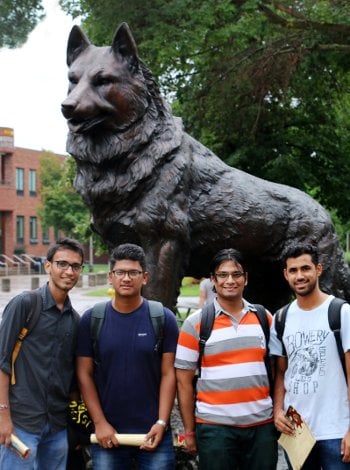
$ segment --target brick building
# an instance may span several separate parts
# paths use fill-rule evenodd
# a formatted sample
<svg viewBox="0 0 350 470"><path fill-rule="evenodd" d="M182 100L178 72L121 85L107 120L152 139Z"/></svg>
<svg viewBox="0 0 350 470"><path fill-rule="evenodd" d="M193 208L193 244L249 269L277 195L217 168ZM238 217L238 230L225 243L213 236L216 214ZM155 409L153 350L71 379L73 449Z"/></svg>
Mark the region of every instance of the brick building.
<svg viewBox="0 0 350 470"><path fill-rule="evenodd" d="M51 228L46 231L42 229L37 210L41 203L40 198L40 182L38 177L39 163L44 152L14 147L14 133L12 128L0 128L0 261L4 262L7 257L12 259L14 255L25 253L30 256L39 257L46 256L48 245L55 241L58 234ZM64 159L64 155L57 155L57 159Z"/></svg>

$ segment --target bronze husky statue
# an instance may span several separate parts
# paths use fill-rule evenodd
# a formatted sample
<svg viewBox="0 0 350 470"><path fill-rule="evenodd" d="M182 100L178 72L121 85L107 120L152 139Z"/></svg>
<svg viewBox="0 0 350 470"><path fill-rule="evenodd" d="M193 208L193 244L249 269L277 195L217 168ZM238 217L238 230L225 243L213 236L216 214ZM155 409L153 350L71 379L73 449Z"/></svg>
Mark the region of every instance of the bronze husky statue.
<svg viewBox="0 0 350 470"><path fill-rule="evenodd" d="M79 27L74 26L68 39L67 60L69 68L69 93L62 105L62 112L68 122L69 132L66 149L77 161L77 172L74 185L83 198L93 217L93 226L110 248L125 242L137 243L145 249L150 280L145 292L148 297L161 300L168 306L175 306L182 276L187 275L199 278L208 274L209 259L219 250L225 247L234 247L243 252L250 264L247 298L264 304L272 310L286 302L290 296L289 289L283 278L280 262L285 245L293 241L312 241L318 244L324 269L322 285L325 290L350 299L350 276L334 228L326 211L314 200L299 190L260 179L228 166L209 150L184 132L181 120L173 116L168 105L162 98L150 71L139 58L136 44L127 24L123 23L117 30L111 47L97 47L91 44Z"/></svg>

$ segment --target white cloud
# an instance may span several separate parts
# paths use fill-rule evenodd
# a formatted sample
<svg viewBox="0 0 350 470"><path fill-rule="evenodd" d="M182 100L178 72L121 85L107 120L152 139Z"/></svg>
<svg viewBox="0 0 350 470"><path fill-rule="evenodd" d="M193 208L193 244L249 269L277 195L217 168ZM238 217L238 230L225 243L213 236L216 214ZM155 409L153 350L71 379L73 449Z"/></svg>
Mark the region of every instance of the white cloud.
<svg viewBox="0 0 350 470"><path fill-rule="evenodd" d="M13 50L5 49L0 49L0 127L14 127L15 146L39 150L45 149L64 154L67 131L66 122L60 110L60 106L66 95L68 84L67 77L66 54L67 39L72 26L79 23L63 13L58 4L58 0L43 0L47 15L44 21L40 23L30 35L27 42L22 48Z"/></svg>

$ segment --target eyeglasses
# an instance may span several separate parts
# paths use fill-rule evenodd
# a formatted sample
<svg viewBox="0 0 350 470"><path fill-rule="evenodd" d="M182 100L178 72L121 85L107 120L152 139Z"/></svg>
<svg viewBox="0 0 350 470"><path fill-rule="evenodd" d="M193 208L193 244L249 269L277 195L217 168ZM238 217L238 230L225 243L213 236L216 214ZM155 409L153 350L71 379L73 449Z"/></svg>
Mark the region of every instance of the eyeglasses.
<svg viewBox="0 0 350 470"><path fill-rule="evenodd" d="M217 279L224 280L228 279L231 275L232 279L237 280L246 274L243 272L237 271L235 272L230 272L232 273L224 272L219 272L215 273L215 276Z"/></svg>
<svg viewBox="0 0 350 470"><path fill-rule="evenodd" d="M76 273L83 271L84 265L77 263L72 263L72 264L68 262L63 260L58 260L60 261L54 261L56 264L58 269L63 271L67 271L71 266L72 271Z"/></svg>
<svg viewBox="0 0 350 470"><path fill-rule="evenodd" d="M143 273L143 271L135 270L112 270L111 273L118 279L123 279L127 274L130 279L134 279L136 278Z"/></svg>

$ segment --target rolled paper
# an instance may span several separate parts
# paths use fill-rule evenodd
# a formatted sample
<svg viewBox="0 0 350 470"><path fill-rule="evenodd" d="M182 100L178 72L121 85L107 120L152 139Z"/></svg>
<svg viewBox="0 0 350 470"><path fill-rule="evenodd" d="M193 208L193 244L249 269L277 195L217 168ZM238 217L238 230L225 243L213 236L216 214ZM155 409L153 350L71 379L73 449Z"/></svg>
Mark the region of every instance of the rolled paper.
<svg viewBox="0 0 350 470"><path fill-rule="evenodd" d="M145 442L146 434L120 434L116 433L115 436L118 441L120 445L139 446L140 446ZM98 444L98 441L96 437L96 434L91 434L90 437L90 442L93 444Z"/></svg>
<svg viewBox="0 0 350 470"><path fill-rule="evenodd" d="M29 455L30 454L30 450L18 437L13 434L11 434L11 447L18 455L24 459L26 459Z"/></svg>

